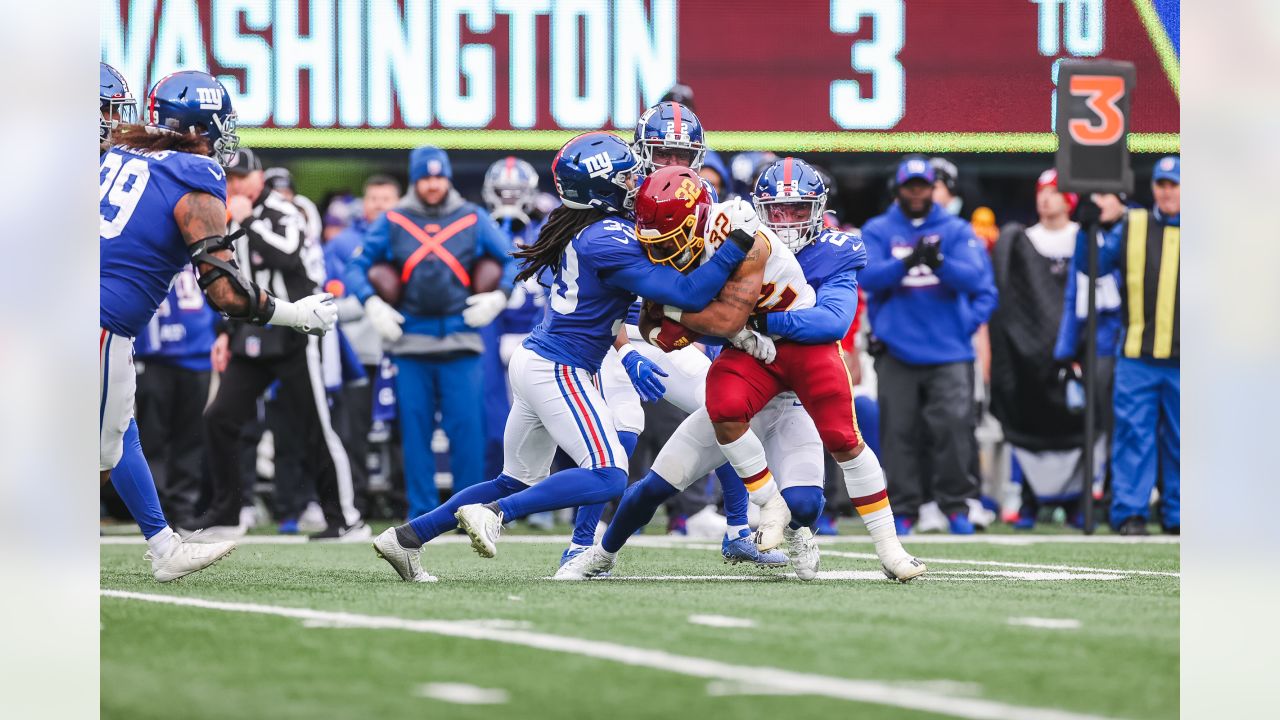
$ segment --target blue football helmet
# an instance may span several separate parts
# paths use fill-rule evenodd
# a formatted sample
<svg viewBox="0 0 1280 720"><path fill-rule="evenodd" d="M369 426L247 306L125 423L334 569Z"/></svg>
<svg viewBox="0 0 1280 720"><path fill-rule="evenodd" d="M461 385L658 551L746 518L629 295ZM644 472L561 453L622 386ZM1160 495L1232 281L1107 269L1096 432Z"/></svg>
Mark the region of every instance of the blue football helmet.
<svg viewBox="0 0 1280 720"><path fill-rule="evenodd" d="M665 101L657 104L645 111L637 122L632 147L645 173L650 174L657 168L675 165L690 167L695 172L701 168L706 151L703 128L699 119L689 108L677 102Z"/></svg>
<svg viewBox="0 0 1280 720"><path fill-rule="evenodd" d="M762 223L774 231L789 249L795 253L814 240L816 233L823 223L823 215L828 195L827 187L819 173L805 161L791 157L784 157L765 168L756 182L752 197Z"/></svg>
<svg viewBox="0 0 1280 720"><path fill-rule="evenodd" d="M137 123L137 109L136 100L130 90L122 74L113 67L100 61L100 141L105 141L109 139L112 131L122 123Z"/></svg>
<svg viewBox="0 0 1280 720"><path fill-rule="evenodd" d="M633 209L635 195L644 177L639 162L626 142L611 133L597 131L579 135L567 142L552 161L552 173L557 192L565 206L576 209L597 208L616 213L628 212Z"/></svg>
<svg viewBox="0 0 1280 720"><path fill-rule="evenodd" d="M149 127L176 133L192 133L209 139L213 156L223 167L233 163L240 138L235 134L237 118L225 87L210 74L199 71L179 71L166 76L154 84L147 97L147 123Z"/></svg>
<svg viewBox="0 0 1280 720"><path fill-rule="evenodd" d="M513 155L493 163L485 173L482 188L482 196L492 216L499 220L509 217L529 223L529 215L534 209L538 194L538 174L530 163Z"/></svg>

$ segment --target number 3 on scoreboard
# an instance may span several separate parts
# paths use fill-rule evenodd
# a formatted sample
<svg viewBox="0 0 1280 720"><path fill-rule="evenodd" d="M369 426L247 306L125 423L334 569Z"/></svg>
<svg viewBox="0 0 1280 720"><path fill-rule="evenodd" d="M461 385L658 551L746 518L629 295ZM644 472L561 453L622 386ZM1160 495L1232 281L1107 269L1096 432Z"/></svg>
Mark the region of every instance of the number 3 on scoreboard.
<svg viewBox="0 0 1280 720"><path fill-rule="evenodd" d="M1073 75L1070 80L1070 91L1072 95L1086 98L1086 107L1096 115L1096 120L1074 118L1068 121L1068 130L1073 140L1082 145L1103 146L1114 144L1122 137L1124 130L1124 117L1118 105L1125 92L1124 78L1119 76L1099 75Z"/></svg>
<svg viewBox="0 0 1280 720"><path fill-rule="evenodd" d="M846 129L891 129L902 119L905 107L905 73L898 56L905 42L904 0L831 0L829 26L833 33L852 34L859 32L863 17L869 17L874 23L872 39L854 41L851 51L850 65L853 70L872 76L870 93L865 98L857 80L837 80L830 83L829 115L839 127Z"/></svg>

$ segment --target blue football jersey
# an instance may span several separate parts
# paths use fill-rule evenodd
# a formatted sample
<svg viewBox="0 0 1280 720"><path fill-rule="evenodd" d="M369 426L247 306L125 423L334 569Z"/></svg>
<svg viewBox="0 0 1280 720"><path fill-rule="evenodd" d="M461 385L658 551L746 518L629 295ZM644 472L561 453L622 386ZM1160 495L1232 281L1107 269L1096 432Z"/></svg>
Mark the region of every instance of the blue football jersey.
<svg viewBox="0 0 1280 720"><path fill-rule="evenodd" d="M207 303L198 285L194 269L188 264L176 275L170 291L143 332L135 338L135 356L143 360L156 360L170 363L194 370L208 371L210 367L210 349L216 338L216 324L219 316Z"/></svg>
<svg viewBox="0 0 1280 720"><path fill-rule="evenodd" d="M822 229L814 241L801 249L796 255L806 279L815 291L819 291L823 283L829 279L847 273L854 273L866 267L868 261L865 246L859 233L830 229Z"/></svg>
<svg viewBox="0 0 1280 720"><path fill-rule="evenodd" d="M225 171L212 158L192 154L170 151L149 152L115 146L102 155L100 165L100 326L115 334L136 338L144 329L167 294L172 280L190 260L186 244L173 215L174 208L183 196L192 192L208 193L226 202Z"/></svg>
<svg viewBox="0 0 1280 720"><path fill-rule="evenodd" d="M597 372L605 355L612 344L630 305L636 300L635 293L609 285L607 278L614 270L650 262L637 242L632 225L617 218L604 218L581 230L566 247L550 284L550 311L545 319L523 344L543 357L556 362Z"/></svg>

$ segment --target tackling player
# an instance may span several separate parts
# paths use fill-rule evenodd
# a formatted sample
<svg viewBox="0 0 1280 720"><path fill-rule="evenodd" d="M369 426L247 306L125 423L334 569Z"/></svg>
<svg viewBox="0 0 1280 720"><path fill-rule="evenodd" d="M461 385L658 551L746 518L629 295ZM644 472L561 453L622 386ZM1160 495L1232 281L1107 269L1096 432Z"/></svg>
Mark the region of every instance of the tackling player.
<svg viewBox="0 0 1280 720"><path fill-rule="evenodd" d="M493 558L504 518L515 519L537 512L606 501L620 495L626 484L627 458L615 431L612 412L590 380L614 341L636 293L683 308L699 309L709 304L750 248L750 237L735 237L711 263L688 275L649 263L627 221L639 177L636 159L626 143L612 134L594 131L569 140L552 162L552 174L563 205L552 212L536 243L515 253L523 262L518 280L536 277L545 269L552 273L550 313L512 357L509 376L515 401L505 429L504 470L495 480L466 488L435 510L378 536L373 547L406 581L435 581L420 565L422 544L457 526L467 532L480 556ZM558 445L579 465L549 476L550 462Z"/></svg>
<svg viewBox="0 0 1280 720"><path fill-rule="evenodd" d="M206 72L182 71L163 78L149 91L147 125L115 127L114 144L100 160L100 482L110 478L146 536L154 577L163 583L205 568L230 552L235 543L183 543L168 525L159 504L154 482L141 450L133 415L136 378L132 364L133 339L144 329L167 294L170 282L189 261L199 270L199 284L210 305L230 317L293 328L322 336L337 320L331 296L319 294L294 303L276 299L242 276L233 260L232 237L227 237L224 163L230 162L237 146L236 117L224 87Z"/></svg>
<svg viewBox="0 0 1280 720"><path fill-rule="evenodd" d="M628 312L627 321L612 350L605 356L600 373L600 388L616 418L620 440L631 457L646 420L641 403L664 399L688 415L705 406L705 381L711 362L703 352L691 345L668 352L644 342L632 343L641 338L638 327L641 304L637 301ZM647 176L664 167L687 167L697 173L707 153L703 127L695 113L679 102L663 101L646 110L638 119L631 147ZM762 553L752 541L747 518L748 492L728 462L715 469L724 497L727 525L721 548L722 556L730 563L749 562L764 566L785 565L786 556L776 552ZM605 503L578 508L571 544L561 556L560 565L592 546Z"/></svg>

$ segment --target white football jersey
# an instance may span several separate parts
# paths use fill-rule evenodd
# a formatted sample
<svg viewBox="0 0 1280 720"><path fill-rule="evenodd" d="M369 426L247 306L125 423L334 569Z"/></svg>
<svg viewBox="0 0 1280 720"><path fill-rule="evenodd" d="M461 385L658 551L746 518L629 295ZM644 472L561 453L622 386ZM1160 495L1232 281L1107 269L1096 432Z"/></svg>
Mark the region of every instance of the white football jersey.
<svg viewBox="0 0 1280 720"><path fill-rule="evenodd" d="M770 246L770 254L766 263L758 308L764 312L803 309L815 306L816 294L805 278L803 271L794 254L771 229L761 224L756 235L765 237ZM702 259L703 263L709 261L715 251L735 228L727 212L731 201L713 204L707 221L706 248Z"/></svg>

